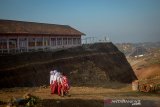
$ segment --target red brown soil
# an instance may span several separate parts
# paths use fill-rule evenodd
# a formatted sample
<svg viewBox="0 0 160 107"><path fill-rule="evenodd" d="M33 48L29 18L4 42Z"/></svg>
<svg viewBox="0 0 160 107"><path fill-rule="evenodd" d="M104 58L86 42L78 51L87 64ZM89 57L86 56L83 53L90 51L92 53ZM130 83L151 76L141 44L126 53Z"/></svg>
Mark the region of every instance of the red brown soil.
<svg viewBox="0 0 160 107"><path fill-rule="evenodd" d="M160 64L154 64L156 65L151 65L147 67L143 68L142 68L135 70L135 74L136 74L138 79L145 79L149 78L147 79L153 78L157 76L160 76Z"/></svg>

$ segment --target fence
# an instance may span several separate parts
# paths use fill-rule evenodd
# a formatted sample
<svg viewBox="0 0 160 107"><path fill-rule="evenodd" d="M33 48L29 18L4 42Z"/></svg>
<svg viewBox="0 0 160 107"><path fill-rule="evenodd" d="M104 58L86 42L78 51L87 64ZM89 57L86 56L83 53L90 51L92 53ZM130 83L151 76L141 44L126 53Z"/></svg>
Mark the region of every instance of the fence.
<svg viewBox="0 0 160 107"><path fill-rule="evenodd" d="M82 38L82 44L88 44L99 43L103 43L110 42L110 41L109 37L105 37L107 36L103 37L88 37Z"/></svg>

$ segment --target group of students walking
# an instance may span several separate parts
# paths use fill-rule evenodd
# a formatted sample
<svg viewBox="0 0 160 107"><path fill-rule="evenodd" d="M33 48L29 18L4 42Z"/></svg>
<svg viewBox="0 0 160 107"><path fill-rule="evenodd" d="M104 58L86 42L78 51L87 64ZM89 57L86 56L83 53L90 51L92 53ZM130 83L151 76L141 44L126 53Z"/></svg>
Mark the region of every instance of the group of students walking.
<svg viewBox="0 0 160 107"><path fill-rule="evenodd" d="M67 76L63 73L57 71L57 70L54 69L50 71L50 82L51 94L59 93L57 94L60 96L69 95L69 91L70 87L69 85Z"/></svg>

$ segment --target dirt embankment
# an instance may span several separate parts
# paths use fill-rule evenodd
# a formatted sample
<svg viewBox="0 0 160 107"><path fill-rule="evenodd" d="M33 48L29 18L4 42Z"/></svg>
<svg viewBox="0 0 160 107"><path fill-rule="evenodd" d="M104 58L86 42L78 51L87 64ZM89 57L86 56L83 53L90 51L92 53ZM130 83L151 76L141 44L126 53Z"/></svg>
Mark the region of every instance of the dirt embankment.
<svg viewBox="0 0 160 107"><path fill-rule="evenodd" d="M153 64L155 65L151 65L147 67L141 68L139 68L135 70L135 74L137 75L138 79L150 79L158 77L160 77L160 64Z"/></svg>
<svg viewBox="0 0 160 107"><path fill-rule="evenodd" d="M125 83L127 83L131 82L136 79L136 77L131 67L127 61L123 53L122 53L111 43L100 43L98 44L86 45L79 47L72 48L55 52L44 52L26 53L15 55L0 56L0 82L1 88L4 87L27 86L37 86L47 84L49 83L49 72L53 66L57 69L62 72L65 72L68 76L72 85L99 85L104 84L109 81L117 81Z"/></svg>
<svg viewBox="0 0 160 107"><path fill-rule="evenodd" d="M146 55L142 57L138 58L128 58L128 60L130 63L130 64L132 67L136 75L139 80L149 79L160 78L160 54L158 51L157 53L158 49L157 51L152 53L153 54Z"/></svg>

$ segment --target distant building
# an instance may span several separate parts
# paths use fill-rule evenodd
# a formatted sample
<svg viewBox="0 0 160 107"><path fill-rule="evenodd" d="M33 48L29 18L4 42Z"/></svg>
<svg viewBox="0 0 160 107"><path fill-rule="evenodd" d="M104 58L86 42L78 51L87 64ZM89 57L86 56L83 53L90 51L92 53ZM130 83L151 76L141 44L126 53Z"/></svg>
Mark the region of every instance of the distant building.
<svg viewBox="0 0 160 107"><path fill-rule="evenodd" d="M130 55L132 57L137 57L135 58L139 57L143 57L147 52L147 50L143 47L135 47Z"/></svg>
<svg viewBox="0 0 160 107"><path fill-rule="evenodd" d="M63 48L67 48L71 47L80 46L81 44L81 36L85 34L67 25L45 24L47 23L26 22L22 21L6 20L0 20L0 53L12 53L25 52L36 51L43 50L41 51L49 50L53 50Z"/></svg>

